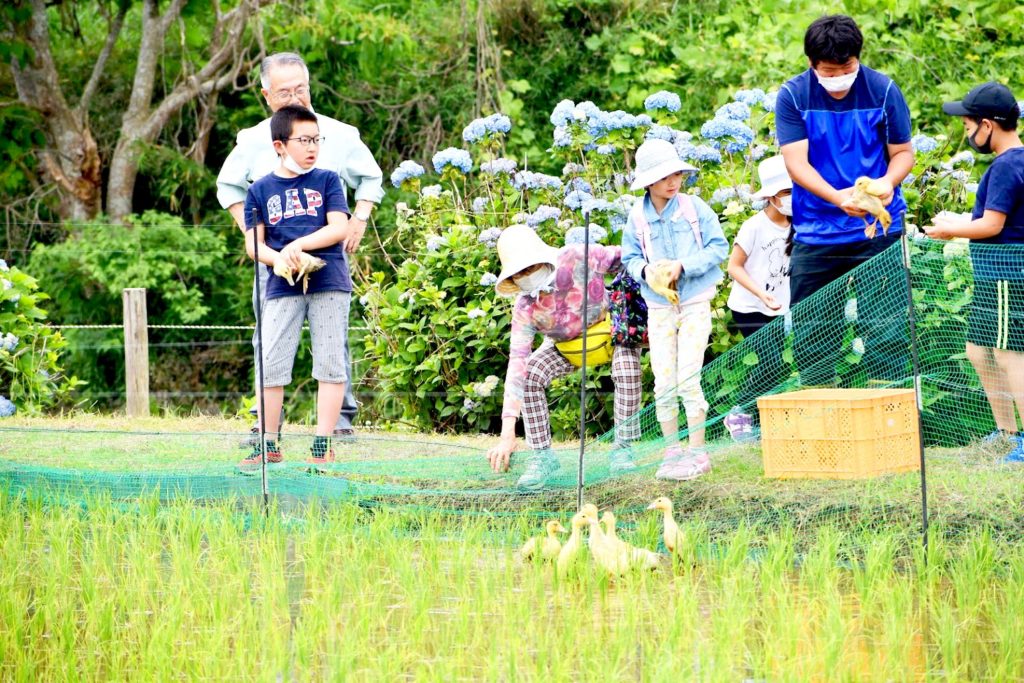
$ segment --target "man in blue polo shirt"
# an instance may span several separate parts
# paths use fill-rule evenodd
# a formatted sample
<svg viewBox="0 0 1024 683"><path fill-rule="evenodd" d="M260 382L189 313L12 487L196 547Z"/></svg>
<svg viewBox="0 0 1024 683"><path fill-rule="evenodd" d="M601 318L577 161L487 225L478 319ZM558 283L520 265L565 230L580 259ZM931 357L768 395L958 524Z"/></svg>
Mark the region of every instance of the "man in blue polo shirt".
<svg viewBox="0 0 1024 683"><path fill-rule="evenodd" d="M863 37L853 18L840 14L817 18L806 31L804 48L811 68L786 82L779 92L776 113L777 138L793 183L793 215L794 242L791 260L791 302L794 306L898 241L907 207L899 186L914 165L909 109L898 86L888 77L859 63ZM864 355L863 366L870 378L900 379L905 371L905 293L898 278L875 278L851 278L858 311L858 330L862 346L854 344L853 351ZM795 353L803 384L817 384L833 382L843 336L844 310L851 295L848 288L835 287L819 299L812 312L805 307L794 310ZM882 199L893 219L887 236L865 237L864 211L848 204L856 179L863 175L882 180L892 188Z"/></svg>

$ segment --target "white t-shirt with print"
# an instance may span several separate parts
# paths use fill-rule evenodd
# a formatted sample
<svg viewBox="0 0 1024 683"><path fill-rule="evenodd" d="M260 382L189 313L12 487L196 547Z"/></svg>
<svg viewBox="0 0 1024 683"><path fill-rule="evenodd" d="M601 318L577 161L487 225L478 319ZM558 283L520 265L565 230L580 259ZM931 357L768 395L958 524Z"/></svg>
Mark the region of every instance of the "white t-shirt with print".
<svg viewBox="0 0 1024 683"><path fill-rule="evenodd" d="M731 310L746 313L761 313L768 316L784 315L788 312L790 301L790 258L785 254L786 240L790 228L776 225L763 210L744 222L736 236L734 244L740 246L747 255L745 269L754 281L775 298L782 308L775 310L770 309L757 297L737 282L733 281L727 305Z"/></svg>

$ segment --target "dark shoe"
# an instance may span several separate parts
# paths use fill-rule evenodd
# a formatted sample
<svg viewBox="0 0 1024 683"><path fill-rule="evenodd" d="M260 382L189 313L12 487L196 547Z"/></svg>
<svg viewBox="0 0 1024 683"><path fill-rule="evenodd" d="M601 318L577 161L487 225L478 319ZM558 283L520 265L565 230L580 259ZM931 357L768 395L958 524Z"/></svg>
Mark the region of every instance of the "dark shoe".
<svg viewBox="0 0 1024 683"><path fill-rule="evenodd" d="M345 428L343 429L335 429L332 433L332 439L341 443L354 443L356 440L356 434L353 428Z"/></svg>
<svg viewBox="0 0 1024 683"><path fill-rule="evenodd" d="M306 463L313 465L309 469L310 474L316 474L320 472L322 466L336 461L335 454L333 449L329 449L323 456L317 456L311 452L311 455L306 459Z"/></svg>

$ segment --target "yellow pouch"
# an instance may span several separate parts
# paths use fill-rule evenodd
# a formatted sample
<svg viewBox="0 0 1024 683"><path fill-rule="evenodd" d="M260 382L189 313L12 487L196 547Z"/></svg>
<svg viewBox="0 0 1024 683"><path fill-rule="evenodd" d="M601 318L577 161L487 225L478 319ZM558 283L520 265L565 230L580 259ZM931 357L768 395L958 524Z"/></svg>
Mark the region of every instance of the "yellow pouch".
<svg viewBox="0 0 1024 683"><path fill-rule="evenodd" d="M587 329L587 351L586 355L588 367L595 367L611 362L613 350L610 318L606 317ZM582 367L583 343L583 335L575 339L556 343L556 349L572 364L577 367Z"/></svg>

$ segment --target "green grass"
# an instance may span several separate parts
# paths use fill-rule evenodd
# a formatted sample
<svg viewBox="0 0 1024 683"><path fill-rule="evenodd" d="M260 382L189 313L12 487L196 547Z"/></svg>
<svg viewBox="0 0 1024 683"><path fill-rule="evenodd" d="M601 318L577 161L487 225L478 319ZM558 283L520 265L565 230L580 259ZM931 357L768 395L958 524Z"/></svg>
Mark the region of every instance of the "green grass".
<svg viewBox="0 0 1024 683"><path fill-rule="evenodd" d="M70 509L2 492L0 502L0 680L62 680L584 680L588 681L1009 680L1024 676L1024 545L1000 543L982 528L967 543L952 545L935 535L926 564L920 550L900 561L900 533L884 529L854 535L823 526L807 554L798 555L792 526L767 530L742 525L707 547L707 527L697 521L684 525L699 561L611 580L585 558L575 573L559 579L548 565L522 563L508 545L490 541L497 528L520 542L536 530L534 518L447 517L338 503L307 507L298 513L240 511L231 500L203 508L182 500L167 507L151 496L128 506L98 497ZM622 532L634 544L656 547L657 523Z"/></svg>

